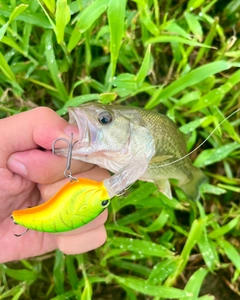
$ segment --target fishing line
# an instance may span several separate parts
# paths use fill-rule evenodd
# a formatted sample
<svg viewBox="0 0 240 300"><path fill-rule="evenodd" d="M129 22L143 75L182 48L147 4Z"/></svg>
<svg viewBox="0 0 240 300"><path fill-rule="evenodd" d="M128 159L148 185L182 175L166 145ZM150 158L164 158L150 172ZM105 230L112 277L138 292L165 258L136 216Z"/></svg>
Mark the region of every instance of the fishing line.
<svg viewBox="0 0 240 300"><path fill-rule="evenodd" d="M188 153L184 156L172 162L170 162L160 166L158 167L165 167L171 165L180 161L184 159L192 154L202 146L214 133L224 122L230 118L235 114L240 111L240 108L239 108L236 110L223 120L222 120L217 126L208 136L202 143L190 152Z"/></svg>

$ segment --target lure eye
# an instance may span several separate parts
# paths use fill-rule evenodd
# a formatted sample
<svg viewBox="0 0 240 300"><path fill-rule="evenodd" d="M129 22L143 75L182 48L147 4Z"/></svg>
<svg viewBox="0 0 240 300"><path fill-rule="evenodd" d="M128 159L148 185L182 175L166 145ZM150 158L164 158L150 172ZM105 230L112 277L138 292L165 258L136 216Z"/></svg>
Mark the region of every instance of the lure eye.
<svg viewBox="0 0 240 300"><path fill-rule="evenodd" d="M111 113L107 111L104 111L100 113L98 117L98 120L100 124L105 125L110 124L112 122L113 118Z"/></svg>
<svg viewBox="0 0 240 300"><path fill-rule="evenodd" d="M101 203L102 207L107 207L109 203L109 200L103 200Z"/></svg>

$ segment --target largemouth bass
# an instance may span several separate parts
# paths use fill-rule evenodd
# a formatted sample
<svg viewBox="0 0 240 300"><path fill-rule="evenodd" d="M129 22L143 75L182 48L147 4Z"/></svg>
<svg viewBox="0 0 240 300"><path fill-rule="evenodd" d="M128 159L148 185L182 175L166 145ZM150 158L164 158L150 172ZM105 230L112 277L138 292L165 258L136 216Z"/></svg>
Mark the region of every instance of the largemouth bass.
<svg viewBox="0 0 240 300"><path fill-rule="evenodd" d="M197 168L193 166L189 157L179 160L187 154L186 141L184 134L180 132L175 123L166 116L153 111L132 107L128 107L113 105L85 104L78 107L73 107L69 108L69 122L78 126L79 134L79 142L74 146L72 158L95 164L112 172L114 175L104 181L104 185L108 191L108 195L112 197L119 194L138 179L145 181L150 181L155 183L161 192L165 194L167 197L172 198L171 189L169 179L174 179L178 180L178 185L190 199L197 199L199 196L199 187L206 179L205 175ZM66 149L60 149L57 154L66 155ZM169 163L178 161L172 164Z"/></svg>

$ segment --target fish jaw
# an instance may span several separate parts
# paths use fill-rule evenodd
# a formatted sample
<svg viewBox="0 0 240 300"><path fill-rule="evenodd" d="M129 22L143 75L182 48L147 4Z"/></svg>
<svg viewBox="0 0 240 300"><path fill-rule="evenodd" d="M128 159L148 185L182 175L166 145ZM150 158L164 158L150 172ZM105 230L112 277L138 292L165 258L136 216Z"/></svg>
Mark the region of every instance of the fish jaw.
<svg viewBox="0 0 240 300"><path fill-rule="evenodd" d="M72 153L74 158L74 155L88 155L94 152L94 148L91 146L95 144L97 136L97 131L95 127L89 122L85 112L81 107L70 107L68 108L69 114L69 123L77 126L79 130L79 137L77 145L76 143L77 149L73 149Z"/></svg>

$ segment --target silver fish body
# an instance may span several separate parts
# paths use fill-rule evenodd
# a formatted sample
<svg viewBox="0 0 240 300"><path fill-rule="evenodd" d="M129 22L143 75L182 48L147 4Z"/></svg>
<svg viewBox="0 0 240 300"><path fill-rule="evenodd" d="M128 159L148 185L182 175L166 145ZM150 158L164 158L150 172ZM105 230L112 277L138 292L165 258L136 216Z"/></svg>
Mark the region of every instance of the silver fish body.
<svg viewBox="0 0 240 300"><path fill-rule="evenodd" d="M198 186L207 179L200 170L193 166L189 157L182 159L187 153L185 135L180 132L175 123L166 116L153 111L132 107L127 107L114 105L86 104L78 107L73 107L69 109L70 123L78 126L79 132L79 142L73 151L73 158L96 164L114 173L109 179L104 180L104 184L108 191L110 196L114 196L120 193L138 179L155 182L161 192L162 192L170 198L172 197L169 179L177 179L180 187L190 199L197 199L199 195ZM58 154L64 154L63 150Z"/></svg>

